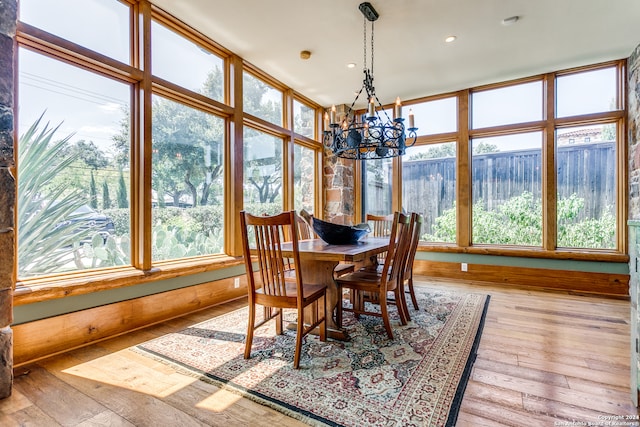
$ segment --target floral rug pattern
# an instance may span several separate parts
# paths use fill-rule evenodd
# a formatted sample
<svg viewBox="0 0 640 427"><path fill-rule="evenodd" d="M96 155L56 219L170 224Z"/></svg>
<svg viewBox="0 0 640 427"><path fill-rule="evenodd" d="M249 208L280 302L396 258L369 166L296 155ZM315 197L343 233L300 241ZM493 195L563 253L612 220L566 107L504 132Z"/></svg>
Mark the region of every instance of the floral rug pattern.
<svg viewBox="0 0 640 427"><path fill-rule="evenodd" d="M349 313L345 313L344 326L351 340L344 342L329 339L323 344L316 336L307 336L303 345L300 367L297 371L292 366L295 338L295 331L286 330L282 336L276 336L274 322L269 322L255 332L251 358L246 361L243 356L248 310L243 308L139 345L136 349L164 361L176 364L202 379L233 390L312 425L350 426L442 426L454 424L481 333L489 297L481 294L463 294L416 287L420 311L410 310L412 321L401 327L394 306L390 309L395 339L389 340L380 318L367 316L356 319Z"/></svg>

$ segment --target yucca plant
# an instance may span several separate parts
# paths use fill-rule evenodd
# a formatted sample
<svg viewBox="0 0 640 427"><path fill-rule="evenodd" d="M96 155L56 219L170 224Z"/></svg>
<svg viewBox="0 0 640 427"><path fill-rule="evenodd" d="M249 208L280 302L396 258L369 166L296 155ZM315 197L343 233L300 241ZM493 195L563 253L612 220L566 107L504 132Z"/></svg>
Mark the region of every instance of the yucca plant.
<svg viewBox="0 0 640 427"><path fill-rule="evenodd" d="M75 219L73 212L86 203L86 198L80 191L71 189L63 183L56 185L51 184L58 175L78 159L78 155L64 155L65 148L73 134L56 141L54 136L60 125L51 128L48 122L40 129L43 116L40 116L20 138L18 145L18 270L20 278L63 271L69 263L74 261L74 252L79 249L81 241L90 240L96 231L88 227L79 227L70 220Z"/></svg>

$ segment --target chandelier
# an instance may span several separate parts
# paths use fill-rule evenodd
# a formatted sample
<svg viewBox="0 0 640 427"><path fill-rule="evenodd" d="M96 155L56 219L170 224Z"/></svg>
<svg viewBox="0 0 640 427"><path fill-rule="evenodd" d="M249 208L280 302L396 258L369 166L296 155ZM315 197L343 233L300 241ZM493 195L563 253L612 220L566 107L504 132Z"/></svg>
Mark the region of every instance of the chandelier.
<svg viewBox="0 0 640 427"><path fill-rule="evenodd" d="M414 124L413 111L409 112L408 128L405 129L404 119L402 115L402 105L398 97L393 109L393 121L389 116L376 95L373 83L374 37L374 22L380 16L370 3L364 2L358 6L364 17L364 64L363 68L364 76L363 84L346 113L345 119L338 123L335 105L331 109L330 115L325 112L324 121L324 143L337 157L360 160L390 158L404 155L406 148L412 146L415 142L417 129ZM358 117L353 108L364 90L368 100L368 111ZM371 24L371 51L370 68L367 67L367 19Z"/></svg>

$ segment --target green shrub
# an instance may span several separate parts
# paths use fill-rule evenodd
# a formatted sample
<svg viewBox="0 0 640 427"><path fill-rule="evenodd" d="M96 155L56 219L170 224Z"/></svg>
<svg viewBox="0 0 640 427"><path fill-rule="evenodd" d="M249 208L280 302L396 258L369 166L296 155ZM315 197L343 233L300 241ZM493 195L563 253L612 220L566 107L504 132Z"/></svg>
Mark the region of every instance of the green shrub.
<svg viewBox="0 0 640 427"><path fill-rule="evenodd" d="M530 191L523 194L510 199L492 211L485 210L482 199L473 205L473 242L485 244L535 246L542 246L542 208L540 199L535 199ZM558 200L557 206L558 226L558 247L590 248L615 248L615 236L616 220L610 209L599 219L578 219L584 208L584 200L573 193L569 198ZM455 242L456 224L456 210L455 205L435 220L432 234L424 234L421 240L434 241Z"/></svg>

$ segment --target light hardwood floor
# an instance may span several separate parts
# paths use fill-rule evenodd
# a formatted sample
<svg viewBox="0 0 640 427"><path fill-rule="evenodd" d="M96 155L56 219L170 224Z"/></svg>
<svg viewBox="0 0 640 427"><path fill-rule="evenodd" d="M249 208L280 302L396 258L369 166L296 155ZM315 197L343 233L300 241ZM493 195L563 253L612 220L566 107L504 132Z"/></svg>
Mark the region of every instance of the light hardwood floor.
<svg viewBox="0 0 640 427"><path fill-rule="evenodd" d="M609 426L602 417L639 414L629 398L629 301L472 284L427 281L419 277L424 285L491 294L491 299L478 354L459 414L457 426L556 426L563 421L590 422ZM262 426L298 426L302 424L275 411L177 372L168 366L127 349L137 344L243 306L246 301L237 301L98 343L16 369L13 396L0 402L0 426L7 426Z"/></svg>

